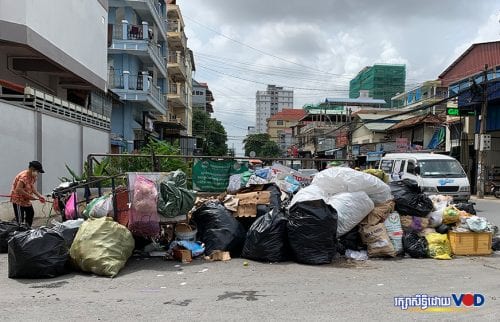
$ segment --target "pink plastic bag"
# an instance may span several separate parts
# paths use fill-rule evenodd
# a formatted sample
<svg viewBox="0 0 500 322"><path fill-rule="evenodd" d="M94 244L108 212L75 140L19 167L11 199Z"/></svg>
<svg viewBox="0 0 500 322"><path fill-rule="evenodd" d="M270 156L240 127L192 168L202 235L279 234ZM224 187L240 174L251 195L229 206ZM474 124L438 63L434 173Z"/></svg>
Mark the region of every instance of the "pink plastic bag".
<svg viewBox="0 0 500 322"><path fill-rule="evenodd" d="M160 227L159 223L160 219L157 210L157 198L158 194L156 184L152 181L141 176L137 176L134 185L133 195L128 227L131 232L136 236L145 237L157 237L160 233Z"/></svg>
<svg viewBox="0 0 500 322"><path fill-rule="evenodd" d="M77 218L77 202L78 202L76 193L74 191L70 196L66 203L64 215L66 220L72 220Z"/></svg>

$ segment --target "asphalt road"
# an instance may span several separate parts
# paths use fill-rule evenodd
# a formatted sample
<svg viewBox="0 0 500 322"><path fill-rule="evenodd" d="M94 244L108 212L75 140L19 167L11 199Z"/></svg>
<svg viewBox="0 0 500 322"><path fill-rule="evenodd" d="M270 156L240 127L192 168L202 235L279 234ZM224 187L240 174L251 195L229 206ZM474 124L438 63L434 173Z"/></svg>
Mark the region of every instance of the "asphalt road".
<svg viewBox="0 0 500 322"><path fill-rule="evenodd" d="M404 259L382 260L372 259L365 262L356 262L339 259L330 265L318 266L307 266L294 263L268 264L249 261L248 267L243 265L244 259L234 259L228 262L209 262L199 259L188 265L156 259L131 258L119 276L113 279L78 273L69 274L54 279L38 280L15 280L7 278L8 264L7 255L0 253L0 320L52 321L67 320L100 321L129 321L134 320L161 321L224 320L253 321L257 320L268 321L294 320L321 321L426 320L497 321L500 314L500 252L484 257L456 257L452 260L444 261L429 259ZM483 295L486 303L481 307L452 312L439 312L402 310L394 305L394 297L421 294L447 296L469 292ZM500 200L479 200L477 204L478 215L484 216L496 224L500 224Z"/></svg>

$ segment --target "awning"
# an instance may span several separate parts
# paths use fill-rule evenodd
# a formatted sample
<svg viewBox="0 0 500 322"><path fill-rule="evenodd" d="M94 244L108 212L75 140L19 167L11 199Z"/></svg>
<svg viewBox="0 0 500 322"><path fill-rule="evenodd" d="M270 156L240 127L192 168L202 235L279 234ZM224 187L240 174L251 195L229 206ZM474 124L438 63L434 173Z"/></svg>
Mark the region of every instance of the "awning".
<svg viewBox="0 0 500 322"><path fill-rule="evenodd" d="M337 149L333 149L324 151L325 155L326 156L330 156L335 155L336 152L340 150L342 150L342 148L335 148Z"/></svg>

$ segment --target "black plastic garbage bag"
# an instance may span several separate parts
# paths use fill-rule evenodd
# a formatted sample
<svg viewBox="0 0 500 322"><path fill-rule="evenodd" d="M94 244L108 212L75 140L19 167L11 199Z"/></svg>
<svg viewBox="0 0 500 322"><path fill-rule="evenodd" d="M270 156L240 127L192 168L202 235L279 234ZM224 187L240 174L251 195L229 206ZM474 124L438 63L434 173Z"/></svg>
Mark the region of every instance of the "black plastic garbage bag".
<svg viewBox="0 0 500 322"><path fill-rule="evenodd" d="M310 264L326 264L331 262L336 254L337 244L337 236L336 238L338 216L336 210L327 204L322 199L295 203L289 210L287 229L289 243L296 261L301 263Z"/></svg>
<svg viewBox="0 0 500 322"><path fill-rule="evenodd" d="M8 241L15 233L24 231L29 230L29 229L30 228L25 225L20 225L16 222L8 222L0 221L0 253L7 253L8 251Z"/></svg>
<svg viewBox="0 0 500 322"><path fill-rule="evenodd" d="M407 254L413 258L423 258L427 257L428 251L428 243L425 237L419 236L417 232L412 230L407 230L409 231L404 231L403 238L403 246L404 250Z"/></svg>
<svg viewBox="0 0 500 322"><path fill-rule="evenodd" d="M278 208L274 208L263 216L255 220L247 233L242 253L242 257L263 262L275 262L286 261L289 257L289 250L287 236L287 223L288 221L283 212Z"/></svg>
<svg viewBox="0 0 500 322"><path fill-rule="evenodd" d="M246 232L243 226L233 217L232 213L228 210L218 201L209 201L193 212L192 219L195 223L198 231L197 238L205 244L205 254L210 255L214 250L229 251L232 257L240 257L245 240Z"/></svg>
<svg viewBox="0 0 500 322"><path fill-rule="evenodd" d="M359 231L359 226L356 226L350 231L342 236L337 240L339 241L338 248L338 252L343 255L347 249L352 249L350 250L358 251L366 248L367 247L363 245Z"/></svg>
<svg viewBox="0 0 500 322"><path fill-rule="evenodd" d="M77 220L69 220L61 223L57 223L52 229L58 232L62 235L65 240L68 247L69 248L71 248L71 246L81 225L84 221L83 219L79 219Z"/></svg>
<svg viewBox="0 0 500 322"><path fill-rule="evenodd" d="M500 236L496 236L492 238L492 250L495 251L500 251Z"/></svg>
<svg viewBox="0 0 500 322"><path fill-rule="evenodd" d="M445 224L441 224L441 225L435 228L436 232L442 234L447 234L448 232L451 228L450 226Z"/></svg>
<svg viewBox="0 0 500 322"><path fill-rule="evenodd" d="M394 195L395 209L402 215L407 215L421 217L427 216L433 209L433 203L426 195L421 192L416 181L409 179L405 179L398 181L393 181L389 183L393 197Z"/></svg>
<svg viewBox="0 0 500 322"><path fill-rule="evenodd" d="M68 259L69 251L65 240L60 233L50 228L44 227L39 228L16 234L9 240L8 247L8 274L9 278L50 278L65 274L67 271L65 265Z"/></svg>
<svg viewBox="0 0 500 322"><path fill-rule="evenodd" d="M476 203L467 203L463 202L465 203L459 203L455 204L455 207L460 210L465 211L470 214L472 215L476 215L476 211L474 207L474 204Z"/></svg>
<svg viewBox="0 0 500 322"><path fill-rule="evenodd" d="M180 215L186 215L193 207L195 202L196 196L195 192L181 187L177 187L175 182L171 181L163 181L160 185L160 192L158 196L158 201L157 206L159 214L165 217L170 218L176 217Z"/></svg>

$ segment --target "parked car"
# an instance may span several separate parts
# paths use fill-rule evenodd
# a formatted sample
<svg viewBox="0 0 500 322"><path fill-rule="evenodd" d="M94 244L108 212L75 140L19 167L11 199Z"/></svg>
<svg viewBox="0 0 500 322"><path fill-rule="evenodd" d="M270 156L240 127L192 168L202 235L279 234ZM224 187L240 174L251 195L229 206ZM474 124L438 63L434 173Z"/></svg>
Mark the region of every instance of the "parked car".
<svg viewBox="0 0 500 322"><path fill-rule="evenodd" d="M380 163L379 168L389 175L389 181L400 180L407 178L415 180L425 194L440 194L453 196L454 200L467 201L470 197L470 185L467 176L460 163L455 159L449 156L430 153L389 153L384 156Z"/></svg>

